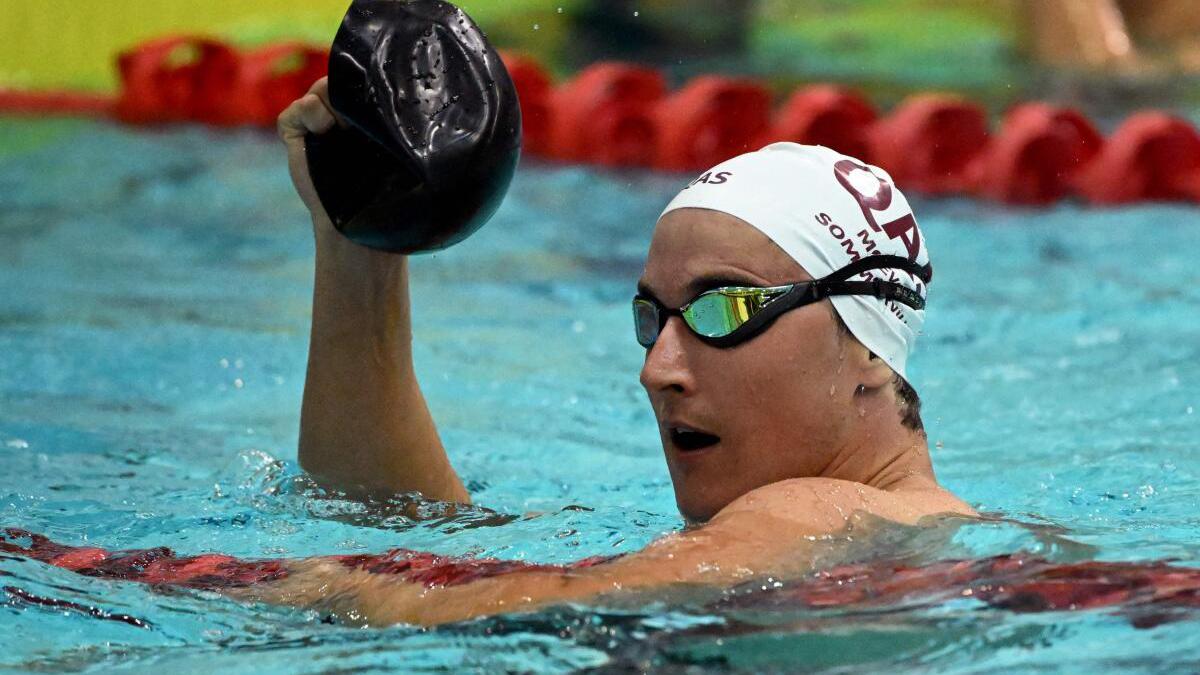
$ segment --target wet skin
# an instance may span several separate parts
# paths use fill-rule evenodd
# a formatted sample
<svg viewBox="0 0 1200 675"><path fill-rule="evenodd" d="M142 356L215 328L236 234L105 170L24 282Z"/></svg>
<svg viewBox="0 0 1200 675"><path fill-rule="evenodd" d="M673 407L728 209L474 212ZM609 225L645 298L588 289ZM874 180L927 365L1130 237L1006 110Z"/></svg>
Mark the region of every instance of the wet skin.
<svg viewBox="0 0 1200 675"><path fill-rule="evenodd" d="M292 562L288 578L238 593L239 597L325 609L344 617L373 624L401 621L432 624L626 591L654 589L676 584L726 585L761 575L794 576L814 569L813 541L888 523L916 524L939 514L972 515L972 509L936 484L924 434L903 426L894 395L891 370L853 338L840 332L828 300L788 312L757 337L729 350L703 344L673 316L647 355L640 376L654 410L681 514L695 527L665 536L639 552L586 569L527 572L483 579L454 587L427 587L317 559ZM312 336L301 421L300 460L303 467L327 486L354 494L383 495L416 490L433 499L466 502L470 500L441 443L413 370L406 258L365 249L337 235L312 188L304 158L304 133L326 131L334 125L323 80L280 116L280 126L296 188L312 214L317 251ZM803 269L757 229L729 215L698 209L673 211L657 223L641 284L642 292L676 308L701 292L722 285L776 285L810 279Z"/></svg>

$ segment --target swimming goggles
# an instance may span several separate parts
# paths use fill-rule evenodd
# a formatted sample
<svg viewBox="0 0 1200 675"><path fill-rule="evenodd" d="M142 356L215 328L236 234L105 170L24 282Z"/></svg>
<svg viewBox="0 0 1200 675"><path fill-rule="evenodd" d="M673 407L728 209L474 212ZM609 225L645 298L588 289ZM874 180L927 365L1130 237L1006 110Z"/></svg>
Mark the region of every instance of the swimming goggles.
<svg viewBox="0 0 1200 675"><path fill-rule="evenodd" d="M731 347L750 339L765 329L772 321L785 312L837 295L869 295L884 300L892 300L918 310L925 308L925 300L918 292L899 283L877 279L866 281L851 281L847 279L868 270L879 269L898 269L909 273L928 284L932 277L932 265L918 265L904 257L888 255L873 255L859 260L820 279L770 287L722 287L703 292L678 309L667 308L654 298L636 295L632 302L637 342L647 349L653 346L669 317L678 315L695 335L708 344L722 348Z"/></svg>

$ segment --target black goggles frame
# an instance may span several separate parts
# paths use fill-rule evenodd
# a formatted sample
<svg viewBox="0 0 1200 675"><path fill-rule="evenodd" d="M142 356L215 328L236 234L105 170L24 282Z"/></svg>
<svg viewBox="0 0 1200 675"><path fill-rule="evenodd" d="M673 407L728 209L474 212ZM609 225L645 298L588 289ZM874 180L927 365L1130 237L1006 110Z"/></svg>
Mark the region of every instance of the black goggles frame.
<svg viewBox="0 0 1200 675"><path fill-rule="evenodd" d="M745 322L726 335L713 337L699 334L684 320L690 331L703 342L719 348L728 348L749 340L761 332L783 313L837 295L868 295L883 300L893 300L917 310L925 309L925 299L917 292L897 282L875 279L868 281L852 281L847 279L865 271L877 269L897 269L911 274L926 284L932 280L932 264L919 265L905 257L890 255L872 255L854 262L820 279L786 284L781 288L790 288L781 295L771 300ZM650 350L671 316L679 316L683 320L683 308L667 308L654 298L638 295L634 299L634 310L636 315L638 301L647 303L655 309L658 327L653 340L648 345L642 342L639 334L639 344ZM683 306L689 306L694 299Z"/></svg>

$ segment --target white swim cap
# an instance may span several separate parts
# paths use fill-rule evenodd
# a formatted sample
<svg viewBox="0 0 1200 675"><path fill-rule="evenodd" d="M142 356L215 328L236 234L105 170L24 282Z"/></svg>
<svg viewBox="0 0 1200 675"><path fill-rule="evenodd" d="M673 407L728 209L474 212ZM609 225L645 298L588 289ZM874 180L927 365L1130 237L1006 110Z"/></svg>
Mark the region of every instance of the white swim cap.
<svg viewBox="0 0 1200 675"><path fill-rule="evenodd" d="M867 256L879 254L904 257L921 266L930 262L925 242L907 201L886 172L830 149L783 142L724 161L695 179L668 204L662 215L681 208L711 209L737 217L764 233L815 278L821 278ZM860 295L836 295L829 299L852 334L903 378L906 364L924 320L924 312L895 301ZM908 272L897 269L875 269L858 274L856 279L895 281L926 297L926 284Z"/></svg>

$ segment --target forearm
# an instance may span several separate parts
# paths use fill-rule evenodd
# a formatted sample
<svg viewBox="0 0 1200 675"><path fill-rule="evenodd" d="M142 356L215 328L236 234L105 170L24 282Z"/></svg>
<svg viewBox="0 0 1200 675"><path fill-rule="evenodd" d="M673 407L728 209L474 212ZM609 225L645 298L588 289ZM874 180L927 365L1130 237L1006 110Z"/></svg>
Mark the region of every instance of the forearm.
<svg viewBox="0 0 1200 675"><path fill-rule="evenodd" d="M502 613L531 611L557 604L595 601L602 597L624 596L677 590L685 586L719 588L777 568L808 571L806 542L790 546L801 558L781 566L764 562L752 572L746 551L723 547L702 531L668 536L639 552L611 558L589 558L567 565L532 564L519 561L456 559L425 553L397 550L381 556L346 556L305 561L299 574L274 587L279 594L270 601L315 606L343 617L375 625L406 623L430 626ZM313 588L322 588L320 596L312 595Z"/></svg>
<svg viewBox="0 0 1200 675"><path fill-rule="evenodd" d="M317 250L311 340L302 410L299 454L301 465L321 481L344 490L377 494L416 491L431 499L465 502L470 499L448 460L416 378L412 362L407 257L359 247L337 233L326 223L316 223Z"/></svg>

